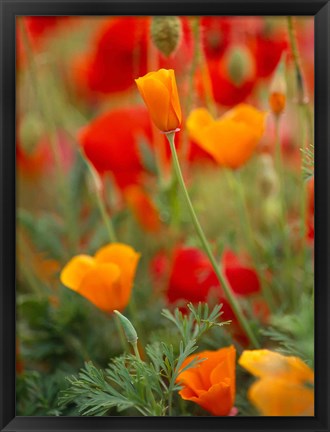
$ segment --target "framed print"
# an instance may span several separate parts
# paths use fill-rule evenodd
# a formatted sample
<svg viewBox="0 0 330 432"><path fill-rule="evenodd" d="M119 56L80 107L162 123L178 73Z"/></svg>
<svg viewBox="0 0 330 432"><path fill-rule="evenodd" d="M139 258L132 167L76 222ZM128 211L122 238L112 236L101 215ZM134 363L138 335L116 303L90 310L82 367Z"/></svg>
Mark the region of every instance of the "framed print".
<svg viewBox="0 0 330 432"><path fill-rule="evenodd" d="M0 431L195 430L329 431L329 143L329 41L330 7L328 1L221 1L213 2L89 1L1 1L1 301L1 398Z"/></svg>

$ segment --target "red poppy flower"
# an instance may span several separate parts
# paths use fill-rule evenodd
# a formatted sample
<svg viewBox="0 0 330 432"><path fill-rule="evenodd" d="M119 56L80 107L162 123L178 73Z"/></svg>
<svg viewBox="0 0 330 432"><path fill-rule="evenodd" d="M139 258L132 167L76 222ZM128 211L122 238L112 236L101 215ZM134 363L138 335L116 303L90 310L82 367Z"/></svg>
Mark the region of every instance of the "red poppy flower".
<svg viewBox="0 0 330 432"><path fill-rule="evenodd" d="M83 128L78 137L79 142L84 150L86 156L94 166L97 171L102 174L108 171L113 173L119 187L124 187L131 184L138 183L140 177L143 172L143 166L140 159L138 144L140 139L150 143L151 139L151 124L149 115L146 109L140 105L135 107L116 109L101 115Z"/></svg>
<svg viewBox="0 0 330 432"><path fill-rule="evenodd" d="M254 60L251 52L249 52L248 48L244 47L244 57L242 60L242 65L238 67L243 69L242 74L243 74L239 82L235 80L230 71L230 60L233 50L237 48L233 46L227 48L226 52L219 61L215 60L211 60L208 62L208 66L214 100L221 105L229 107L236 105L246 100L247 98L252 92L256 83L256 78ZM197 75L197 87L200 93L204 95L204 89L201 81L201 77ZM249 66L243 64L249 62Z"/></svg>
<svg viewBox="0 0 330 432"><path fill-rule="evenodd" d="M230 42L233 23L232 19L228 17L202 17L200 21L200 25L202 30L202 41L206 57L211 60L211 59L216 60L220 58L224 53L226 49Z"/></svg>
<svg viewBox="0 0 330 432"><path fill-rule="evenodd" d="M217 278L209 261L205 254L197 248L189 247L182 247L175 250L174 255L167 293L169 301L173 302L180 299L184 299L193 302L205 301L212 288L215 288L220 296L222 296L222 291ZM223 253L222 262L226 276L235 294L245 296L260 292L260 282L256 271L251 267L249 267L247 258L239 257L231 251L228 250Z"/></svg>
<svg viewBox="0 0 330 432"><path fill-rule="evenodd" d="M208 297L212 292L216 297L218 302L222 304L222 320L229 320L233 321L230 327L233 337L243 345L248 344L248 339L237 320L233 311L225 296L214 271L206 255L198 249L193 247L178 247L174 252L171 265L166 294L169 302L174 303L180 300L195 303L207 301ZM222 262L227 279L232 288L233 292L237 295L246 296L253 294L259 293L261 288L257 274L253 268L249 266L249 261L247 257L237 256L230 250L224 252ZM163 279L163 273L169 269L164 264L164 257L162 254L162 264L161 268L162 272L154 272L154 278L159 278Z"/></svg>
<svg viewBox="0 0 330 432"><path fill-rule="evenodd" d="M266 78L271 76L275 70L281 58L282 54L288 47L287 37L285 32L280 29L274 29L273 33L267 32L264 30L251 38L250 37L249 45L254 55L256 66L256 75L260 78Z"/></svg>
<svg viewBox="0 0 330 432"><path fill-rule="evenodd" d="M119 17L106 20L98 30L91 45L92 49L74 60L73 69L73 79L75 86L82 94L91 92L94 96L100 94L109 94L129 90L136 87L134 79L145 75L148 71L148 45L150 41L150 17ZM177 51L168 58L157 52L155 61L158 67L175 69L177 73L188 68L193 54L192 40L188 20L182 17L183 34L181 43Z"/></svg>
<svg viewBox="0 0 330 432"><path fill-rule="evenodd" d="M107 19L98 30L92 43L92 50L88 52L76 60L74 66L74 79L86 90L93 92L104 94L123 91L128 89L134 86L134 78L143 75L147 72L147 18L122 17Z"/></svg>
<svg viewBox="0 0 330 432"><path fill-rule="evenodd" d="M225 271L226 276L232 288L236 294L245 296L251 294L260 292L261 288L259 279L257 274L255 270L249 266L248 262L248 258L239 257L229 250L224 252L222 259Z"/></svg>

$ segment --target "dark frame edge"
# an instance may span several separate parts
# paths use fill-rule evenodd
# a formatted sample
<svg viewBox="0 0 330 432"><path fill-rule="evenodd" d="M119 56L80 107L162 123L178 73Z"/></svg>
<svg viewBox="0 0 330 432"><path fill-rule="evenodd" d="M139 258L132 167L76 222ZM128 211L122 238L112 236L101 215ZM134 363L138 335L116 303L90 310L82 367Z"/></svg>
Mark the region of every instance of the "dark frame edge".
<svg viewBox="0 0 330 432"><path fill-rule="evenodd" d="M10 74L13 66L10 39L15 38L13 22L16 10L23 5L25 9L29 1L12 3L8 1L0 0L1 33L0 37L1 55L0 84L1 88L0 123L1 138L0 155L0 202L5 205L6 212L0 215L0 272L3 288L0 292L1 322L0 335L6 349L0 352L0 370L1 374L0 399L2 403L0 407L0 430L8 432L13 431L51 431L109 430L109 420L105 418L83 418L65 417L59 418L43 417L37 418L15 417L15 338L12 332L15 327L15 313L10 317L9 305L15 303L15 292L9 289L15 276L15 269L10 262L10 257L15 256L15 227L11 225L15 217L15 166L15 149L5 144L15 141L15 132L11 126L11 121L15 116L15 102L12 96L15 92L15 76ZM330 218L330 174L327 170L330 166L330 129L329 125L330 113L329 105L330 95L329 81L330 71L330 53L325 50L330 47L330 4L323 1L311 2L315 15L315 27L319 28L315 33L315 44L323 55L317 55L316 49L315 70L315 95L318 102L315 111L315 138L318 143L325 143L322 153L316 148L315 159L318 168L315 177L315 198L317 213L317 223L315 231L315 241L319 246L315 252L315 281L317 286L325 286L321 296L316 292L316 307L319 312L316 316L316 328L322 331L322 338L329 342L330 317L326 315L330 308L329 302L330 297L326 290L330 281L330 269L328 262L330 239L330 231L327 225ZM294 418L288 418L287 425L292 425L293 429L302 430L329 431L329 415L327 411L327 403L317 404L317 410L315 419L303 419L303 425L294 425ZM328 399L330 388L328 366L330 361L328 345L316 352L316 367L326 373L321 382L326 382ZM147 418L140 422L146 426L136 429L136 421L131 417L133 429L126 426L120 427L115 418L111 430L114 432L125 429L135 430L154 430ZM243 419L252 425L245 430L265 430L257 419ZM226 421L222 430L238 431L236 419L231 419L231 426ZM272 424L285 432L287 426L280 418L275 418ZM35 5L63 7L64 3L58 2L43 3L31 2ZM166 422L168 426L159 429L165 432L179 430L173 418L174 429ZM316 401L326 396L320 392L316 380ZM232 1L233 8L241 2ZM134 4L123 0L124 5ZM6 161L3 153L6 145ZM296 15L307 15L301 11ZM267 429L271 432L280 429ZM44 428L47 421L49 428ZM280 6L286 4L279 1ZM177 424L185 423L177 420ZM298 3L294 3L297 10ZM95 2L100 5L105 3ZM316 339L321 337L316 334ZM75 3L71 1L71 7ZM146 6L149 2L143 2ZM215 421L212 427L214 431Z"/></svg>
<svg viewBox="0 0 330 432"><path fill-rule="evenodd" d="M330 72L330 2L326 3L315 16L315 70L315 99L317 103L315 107L315 164L317 168L315 172L315 242L316 246L315 251L315 340L319 339L319 343L315 345L315 370L322 370L326 374L321 377L316 373L315 387L316 392L316 415L329 431L329 402L330 383L328 366L330 361L330 353L329 340L330 318L329 314L330 306L330 298L329 294L330 272L329 262L330 250L330 232L329 228L330 212L330 177L329 173L330 161L330 86L329 82ZM321 380L325 383L328 403L321 405L317 403L322 397L319 384ZM328 343L322 345L321 338ZM322 286L322 293L318 291Z"/></svg>

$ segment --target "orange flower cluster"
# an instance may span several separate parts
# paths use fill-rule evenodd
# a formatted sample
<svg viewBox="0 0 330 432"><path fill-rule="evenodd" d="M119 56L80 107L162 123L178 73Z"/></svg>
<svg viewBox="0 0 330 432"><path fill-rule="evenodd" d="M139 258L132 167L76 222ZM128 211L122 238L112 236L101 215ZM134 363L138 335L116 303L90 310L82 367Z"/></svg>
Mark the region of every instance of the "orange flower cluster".
<svg viewBox="0 0 330 432"><path fill-rule="evenodd" d="M182 369L189 364L193 359L203 360L194 366L181 373L176 381L184 387L179 392L182 399L191 401L196 403L214 415L219 416L225 416L229 414L233 406L235 399L235 360L236 352L234 346L220 349L216 351L205 351L189 356L182 365Z"/></svg>
<svg viewBox="0 0 330 432"><path fill-rule="evenodd" d="M135 252L133 248L127 245L119 243L113 243L99 249L94 257L87 255L80 255L76 256L69 261L63 269L60 276L61 282L67 287L83 296L100 309L106 312L112 312L115 310L123 310L129 302L135 274L139 258L139 254Z"/></svg>
<svg viewBox="0 0 330 432"><path fill-rule="evenodd" d="M301 359L293 356L287 357L275 352L264 349L265 350L244 351L239 360L239 364L255 376L259 378L249 389L248 396L251 401L259 410L265 416L314 416L314 373Z"/></svg>

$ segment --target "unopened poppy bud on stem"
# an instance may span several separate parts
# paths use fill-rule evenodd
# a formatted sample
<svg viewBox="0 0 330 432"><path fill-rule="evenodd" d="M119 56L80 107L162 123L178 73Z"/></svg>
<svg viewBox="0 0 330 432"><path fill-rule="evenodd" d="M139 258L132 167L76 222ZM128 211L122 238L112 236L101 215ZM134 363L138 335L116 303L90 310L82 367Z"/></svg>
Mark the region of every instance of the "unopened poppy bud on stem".
<svg viewBox="0 0 330 432"><path fill-rule="evenodd" d="M284 69L284 62L285 61L281 60L276 70L270 87L269 104L272 111L275 116L279 116L284 110L286 105L286 93L287 93L285 76Z"/></svg>
<svg viewBox="0 0 330 432"><path fill-rule="evenodd" d="M114 312L117 316L123 328L126 337L128 342L132 345L134 352L137 358L140 360L140 355L138 350L137 343L138 338L137 333L134 327L130 321L123 315L118 311L114 309Z"/></svg>
<svg viewBox="0 0 330 432"><path fill-rule="evenodd" d="M175 78L174 70L161 69L155 72L151 72L142 77L135 80L139 91L147 107L152 120L157 128L164 133L176 132L180 130L181 120L182 117L181 110Z"/></svg>
<svg viewBox="0 0 330 432"><path fill-rule="evenodd" d="M121 324L124 330L126 338L129 343L134 344L137 342L138 338L137 333L134 327L130 321L123 315L118 311L114 309L114 312L118 317Z"/></svg>
<svg viewBox="0 0 330 432"><path fill-rule="evenodd" d="M227 61L228 72L231 79L234 84L239 87L246 81L250 79L253 75L255 70L255 66L254 61L252 55L248 49L244 46L235 46L230 49L228 54Z"/></svg>
<svg viewBox="0 0 330 432"><path fill-rule="evenodd" d="M151 25L151 37L154 44L161 53L168 57L176 51L182 38L182 27L180 18L173 16L157 16L152 18Z"/></svg>

